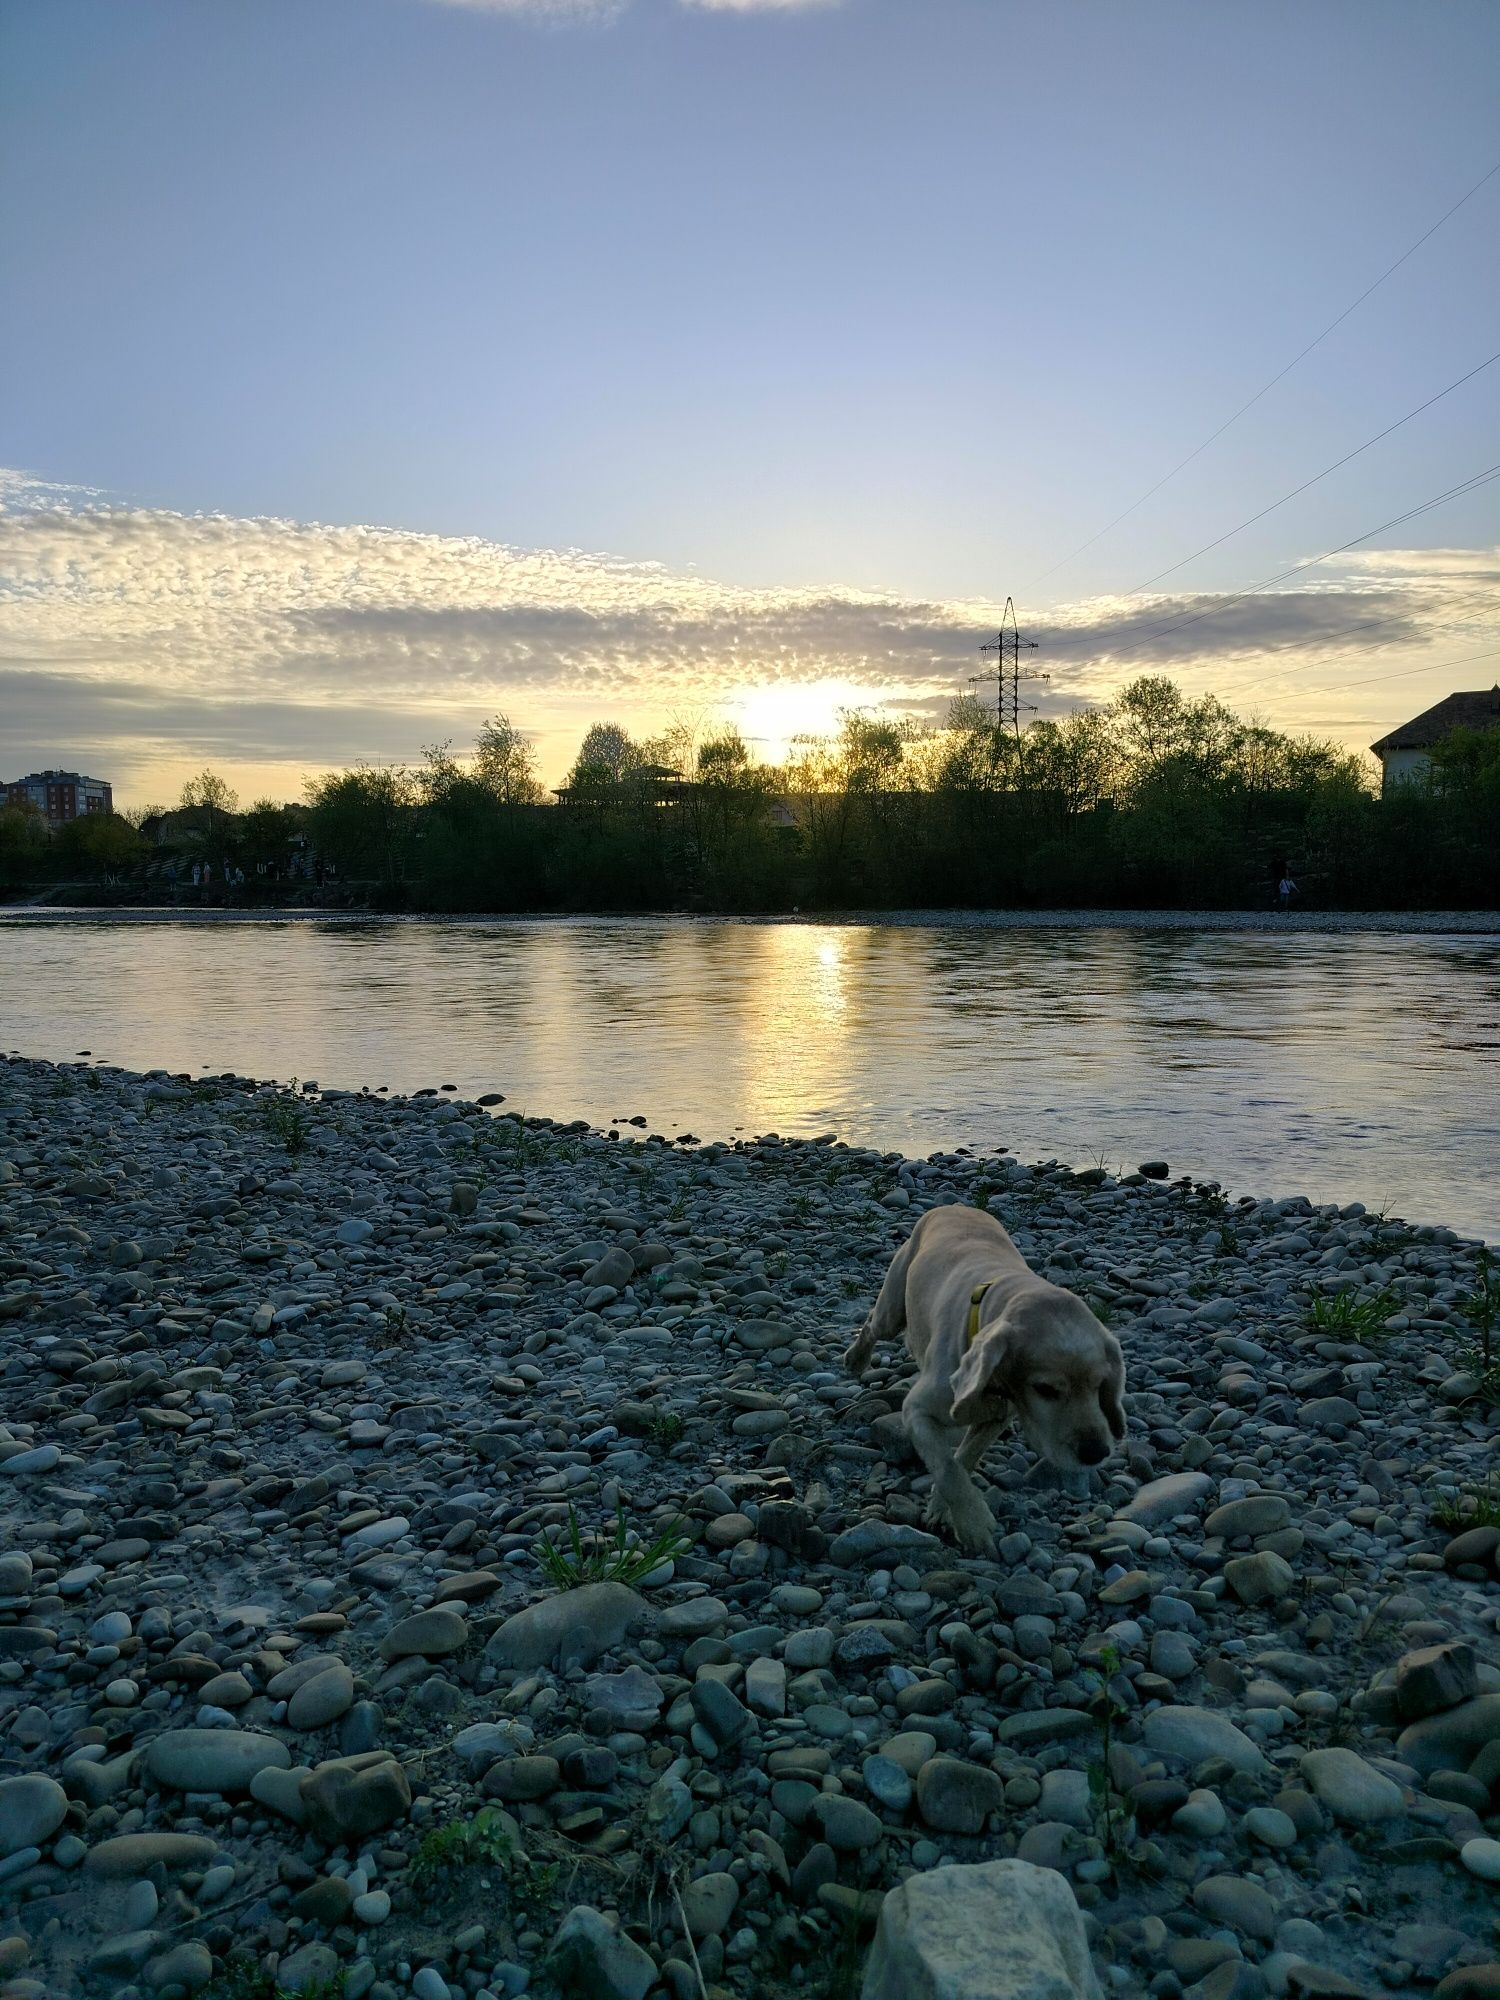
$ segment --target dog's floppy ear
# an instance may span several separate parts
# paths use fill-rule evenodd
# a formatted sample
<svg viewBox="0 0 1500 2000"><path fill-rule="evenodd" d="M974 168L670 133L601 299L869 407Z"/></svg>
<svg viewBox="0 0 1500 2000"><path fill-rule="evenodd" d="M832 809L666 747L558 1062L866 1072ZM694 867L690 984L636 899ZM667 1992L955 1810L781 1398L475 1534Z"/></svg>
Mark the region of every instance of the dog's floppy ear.
<svg viewBox="0 0 1500 2000"><path fill-rule="evenodd" d="M1111 1333L1106 1332L1105 1336L1109 1365L1109 1376L1100 1391L1100 1405L1110 1430L1117 1441L1123 1440L1126 1433L1126 1421L1123 1398L1125 1376L1122 1351L1118 1339Z"/></svg>
<svg viewBox="0 0 1500 2000"><path fill-rule="evenodd" d="M966 1426L977 1419L977 1402L981 1395L1010 1396L1015 1357L1015 1343L1012 1333L999 1325L982 1331L966 1352L950 1379L953 1420Z"/></svg>

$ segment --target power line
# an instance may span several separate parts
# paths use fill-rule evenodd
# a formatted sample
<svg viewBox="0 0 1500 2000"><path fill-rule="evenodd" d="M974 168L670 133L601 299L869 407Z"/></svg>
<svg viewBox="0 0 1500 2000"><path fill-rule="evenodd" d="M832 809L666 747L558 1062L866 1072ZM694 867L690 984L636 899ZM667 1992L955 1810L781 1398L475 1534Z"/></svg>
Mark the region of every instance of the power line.
<svg viewBox="0 0 1500 2000"><path fill-rule="evenodd" d="M1335 684L1322 684L1278 697L1283 700L1302 699L1315 694L1333 692L1378 684L1423 673L1449 669L1478 660L1500 657L1500 646L1387 674ZM1236 698L1266 684L1262 681L1249 683L1246 687L1228 690Z"/></svg>
<svg viewBox="0 0 1500 2000"><path fill-rule="evenodd" d="M1113 648L1113 652L1128 652L1187 626L1218 615L1260 592L1346 552L1451 500L1476 490L1500 477L1500 462L1484 471L1465 479L1441 493L1383 522L1376 527L1316 557L1291 566L1238 592L1218 599L1209 607L1153 628L1120 646Z"/></svg>
<svg viewBox="0 0 1500 2000"><path fill-rule="evenodd" d="M1143 505L1207 449L1313 351L1500 171L1499 161L1413 243L1379 277L1213 432L1103 528L1027 584L1028 589L1050 577L1100 540Z"/></svg>
<svg viewBox="0 0 1500 2000"><path fill-rule="evenodd" d="M1233 528L1123 594L1128 595L1138 594L1265 518L1371 448L1500 360L1500 349L1489 357L1397 420L1296 487Z"/></svg>
<svg viewBox="0 0 1500 2000"><path fill-rule="evenodd" d="M1376 618L1364 620L1352 625L1337 627L1326 633L1319 634L1314 642L1314 659L1342 650L1338 643L1357 631L1393 623L1393 614L1388 613ZM1227 699L1233 699L1262 687L1270 679L1301 670L1293 668L1268 668L1263 666L1256 670L1251 680L1220 685L1217 691ZM1486 631L1493 618L1492 614L1461 620L1445 629L1456 633ZM1401 674L1431 670L1424 667L1400 670ZM1393 639L1384 643L1388 647L1411 642ZM1400 677L1400 674L1376 676L1373 680ZM1366 683L1352 682L1346 685L1361 685ZM1455 664L1459 662L1444 662L1438 664Z"/></svg>

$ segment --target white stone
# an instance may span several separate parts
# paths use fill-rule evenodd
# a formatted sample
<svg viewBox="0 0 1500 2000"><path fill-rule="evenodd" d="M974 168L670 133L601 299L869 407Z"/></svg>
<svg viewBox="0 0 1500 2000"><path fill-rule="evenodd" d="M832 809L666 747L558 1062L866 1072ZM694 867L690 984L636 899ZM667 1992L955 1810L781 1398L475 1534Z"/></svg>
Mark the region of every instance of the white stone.
<svg viewBox="0 0 1500 2000"><path fill-rule="evenodd" d="M1500 1883L1500 1840L1487 1837L1477 1837L1465 1843L1460 1851L1461 1862L1471 1874L1486 1882Z"/></svg>
<svg viewBox="0 0 1500 2000"><path fill-rule="evenodd" d="M1082 1917L1067 1881L1058 1872L1009 1858L979 1865L939 1868L912 1877L885 1896L864 1977L860 2000L1103 2000L1090 1958Z"/></svg>

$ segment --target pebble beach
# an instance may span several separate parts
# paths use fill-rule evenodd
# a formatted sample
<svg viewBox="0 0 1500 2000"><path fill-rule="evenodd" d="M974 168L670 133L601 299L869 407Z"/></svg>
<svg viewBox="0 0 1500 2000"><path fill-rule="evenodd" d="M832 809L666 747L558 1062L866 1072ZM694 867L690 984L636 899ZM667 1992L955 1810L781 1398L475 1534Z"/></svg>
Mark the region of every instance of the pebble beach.
<svg viewBox="0 0 1500 2000"><path fill-rule="evenodd" d="M1397 1994L1500 2000L1500 1491L1480 1325L1496 1284L1482 1245L1436 1223L1286 1197L1228 1199L1211 1183L950 1151L913 1161L818 1135L733 1141L512 1115L500 1093L359 1094L14 1058L0 1062L0 2000L342 1997L346 2000L723 2000L1156 1994L1163 2000ZM1066 1491L1017 1440L996 1446L983 1468L997 1523L993 1556L971 1559L924 1526L925 1475L908 1455L898 1413L911 1365L893 1348L856 1384L839 1359L916 1216L947 1201L987 1204L1038 1271L1085 1297L1125 1345L1129 1438L1101 1473Z"/></svg>

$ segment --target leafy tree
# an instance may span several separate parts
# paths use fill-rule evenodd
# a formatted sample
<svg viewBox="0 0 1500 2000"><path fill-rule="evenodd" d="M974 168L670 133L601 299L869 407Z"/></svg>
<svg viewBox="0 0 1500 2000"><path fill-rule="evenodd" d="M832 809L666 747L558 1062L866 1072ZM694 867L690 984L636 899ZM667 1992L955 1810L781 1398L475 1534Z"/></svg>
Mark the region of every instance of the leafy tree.
<svg viewBox="0 0 1500 2000"><path fill-rule="evenodd" d="M0 805L0 886L9 888L33 877L47 848L49 838L46 820L29 800L17 800Z"/></svg>
<svg viewBox="0 0 1500 2000"><path fill-rule="evenodd" d="M639 770L644 760L641 751L623 727L610 721L591 725L585 735L567 781L569 786L582 790L596 790L605 785L618 785Z"/></svg>
<svg viewBox="0 0 1500 2000"><path fill-rule="evenodd" d="M180 797L180 808L194 812L195 822L209 848L216 851L223 847L229 820L238 810L238 796L225 779L207 767L203 771L185 781Z"/></svg>
<svg viewBox="0 0 1500 2000"><path fill-rule="evenodd" d="M542 802L544 791L537 773L535 752L520 730L503 713L486 721L481 727L475 754L476 776L505 805L532 805Z"/></svg>
<svg viewBox="0 0 1500 2000"><path fill-rule="evenodd" d="M406 852L413 833L412 814L420 796L417 783L404 767L360 767L307 780L305 788L315 846L347 873L373 875L388 885L400 880Z"/></svg>
<svg viewBox="0 0 1500 2000"><path fill-rule="evenodd" d="M1465 726L1456 729L1431 751L1426 786L1444 821L1446 871L1460 879L1468 896L1481 903L1492 903L1500 894L1500 725L1479 729Z"/></svg>
<svg viewBox="0 0 1500 2000"><path fill-rule="evenodd" d="M112 813L83 814L61 826L54 837L57 856L100 876L119 873L136 865L144 858L147 847L139 831L123 818Z"/></svg>
<svg viewBox="0 0 1500 2000"><path fill-rule="evenodd" d="M1493 829L1500 826L1500 725L1479 729L1467 726L1456 728L1430 751L1429 786L1437 796L1458 804L1464 812Z"/></svg>
<svg viewBox="0 0 1500 2000"><path fill-rule="evenodd" d="M297 809L264 798L255 801L238 825L235 844L241 865L257 871L261 866L280 867L287 862L293 843L301 831Z"/></svg>

